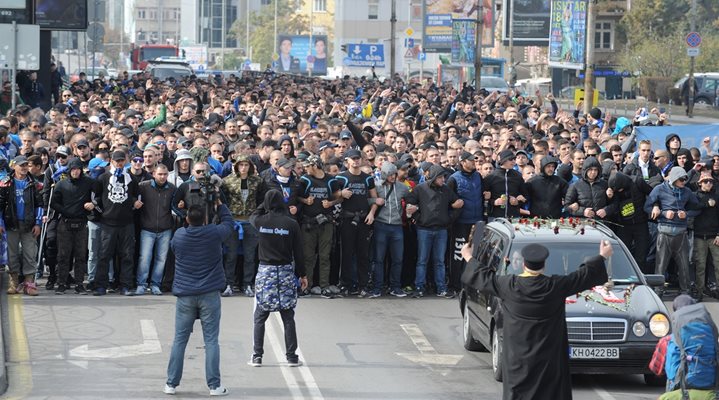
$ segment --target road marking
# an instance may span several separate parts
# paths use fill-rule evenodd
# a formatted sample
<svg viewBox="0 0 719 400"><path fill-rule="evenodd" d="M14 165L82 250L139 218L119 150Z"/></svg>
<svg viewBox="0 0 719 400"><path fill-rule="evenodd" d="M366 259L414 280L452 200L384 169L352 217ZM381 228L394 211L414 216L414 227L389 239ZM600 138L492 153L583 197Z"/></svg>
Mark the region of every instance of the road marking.
<svg viewBox="0 0 719 400"><path fill-rule="evenodd" d="M454 366L464 357L460 355L439 354L434 348L416 324L400 324L400 325L420 353L395 353L413 362L429 366ZM444 375L449 371L441 370L440 372Z"/></svg>
<svg viewBox="0 0 719 400"><path fill-rule="evenodd" d="M81 345L69 351L69 358L100 359L112 359L161 353L162 350L155 325L154 320L142 320L140 321L143 340L142 344L120 346L107 348L94 349L90 349L88 344Z"/></svg>
<svg viewBox="0 0 719 400"><path fill-rule="evenodd" d="M298 345L296 352L303 365L296 368L299 372L304 382L304 386L309 393L309 398L313 400L324 400L324 398L301 350ZM277 360L281 362L286 359L286 354L281 351L285 349L284 340L280 340L282 329L275 329L275 326L283 327L280 313L274 313L273 319L275 323L268 327L271 344ZM291 372L289 366L282 366L280 369L294 399L305 399L301 391L299 383Z"/></svg>
<svg viewBox="0 0 719 400"><path fill-rule="evenodd" d="M615 400L617 399L608 392L602 388L599 387L595 385L594 390L597 394L602 400Z"/></svg>
<svg viewBox="0 0 719 400"><path fill-rule="evenodd" d="M25 327L23 311L23 304L22 295L12 295L7 297L8 309L9 341L6 345L8 358L6 361L8 384L8 389L2 399L23 399L29 396L33 386L33 381L30 357L29 343Z"/></svg>

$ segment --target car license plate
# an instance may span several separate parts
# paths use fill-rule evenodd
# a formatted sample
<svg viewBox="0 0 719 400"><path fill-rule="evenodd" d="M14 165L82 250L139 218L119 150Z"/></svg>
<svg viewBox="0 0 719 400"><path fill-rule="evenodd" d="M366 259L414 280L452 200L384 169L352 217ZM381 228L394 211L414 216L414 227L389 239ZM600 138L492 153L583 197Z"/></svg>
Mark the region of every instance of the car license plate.
<svg viewBox="0 0 719 400"><path fill-rule="evenodd" d="M570 347L570 359L619 359L619 349L614 347Z"/></svg>

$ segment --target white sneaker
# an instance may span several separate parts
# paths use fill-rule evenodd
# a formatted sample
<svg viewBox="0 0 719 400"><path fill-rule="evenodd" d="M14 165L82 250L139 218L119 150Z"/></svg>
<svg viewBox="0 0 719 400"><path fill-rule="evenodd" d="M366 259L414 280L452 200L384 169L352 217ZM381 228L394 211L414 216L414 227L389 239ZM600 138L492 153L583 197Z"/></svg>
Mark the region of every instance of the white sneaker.
<svg viewBox="0 0 719 400"><path fill-rule="evenodd" d="M229 394L229 393L228 389L223 386L220 386L214 389L210 389L210 396L225 396Z"/></svg>
<svg viewBox="0 0 719 400"><path fill-rule="evenodd" d="M227 285L225 290L224 291L221 295L223 297L232 297L234 294L232 287L229 285Z"/></svg>
<svg viewBox="0 0 719 400"><path fill-rule="evenodd" d="M311 294L313 295L317 295L317 296L321 295L321 288L318 286L314 286L310 291Z"/></svg>
<svg viewBox="0 0 719 400"><path fill-rule="evenodd" d="M166 394L171 395L175 395L176 393L176 388L166 384L163 391Z"/></svg>

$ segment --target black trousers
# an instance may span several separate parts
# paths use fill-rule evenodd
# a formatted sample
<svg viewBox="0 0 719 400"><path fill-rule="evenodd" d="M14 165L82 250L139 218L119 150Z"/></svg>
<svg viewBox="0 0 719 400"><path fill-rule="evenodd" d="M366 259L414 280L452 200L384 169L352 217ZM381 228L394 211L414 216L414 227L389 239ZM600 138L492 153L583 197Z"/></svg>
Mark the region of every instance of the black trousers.
<svg viewBox="0 0 719 400"><path fill-rule="evenodd" d="M632 224L625 224L624 226L616 228L616 234L620 239L629 249L631 253L641 270L645 274L653 274L653 268L650 270L647 263L647 258L650 242L650 235L647 221L642 223Z"/></svg>
<svg viewBox="0 0 719 400"><path fill-rule="evenodd" d="M123 226L111 226L106 224L102 224L101 233L100 256L97 269L95 281L95 287L107 289L109 284L109 261L117 254L120 262L115 263L115 280L120 282L122 288L130 288L135 286L133 258L135 247L134 224L131 223Z"/></svg>
<svg viewBox="0 0 719 400"><path fill-rule="evenodd" d="M297 357L295 354L298 346L297 342L296 327L294 317L295 314L294 309L279 310L284 326L284 334L286 350L286 356L288 360ZM271 312L262 310L260 307L255 307L254 316L254 345L253 349L254 355L262 356L264 352L265 323Z"/></svg>
<svg viewBox="0 0 719 400"><path fill-rule="evenodd" d="M49 274L49 279L56 280L57 274L56 268L58 261L58 248L57 237L58 219L54 218L48 221L46 229L45 243L40 245L46 246L43 250L44 265L48 266Z"/></svg>
<svg viewBox="0 0 719 400"><path fill-rule="evenodd" d="M58 266L57 277L57 284L66 285L71 266L73 266L74 272L74 276L76 284L82 284L87 268L87 257L88 235L87 223L82 224L80 229L71 230L69 223L61 219L57 225ZM72 262L74 254L74 263Z"/></svg>
<svg viewBox="0 0 719 400"><path fill-rule="evenodd" d="M353 225L353 218L342 218L340 225L340 231L342 251L341 273L340 280L341 285L349 288L353 285L355 272L353 266L353 262L356 258L357 272L357 281L360 289L367 289L369 278L369 254L370 232L370 226L364 223L364 218Z"/></svg>

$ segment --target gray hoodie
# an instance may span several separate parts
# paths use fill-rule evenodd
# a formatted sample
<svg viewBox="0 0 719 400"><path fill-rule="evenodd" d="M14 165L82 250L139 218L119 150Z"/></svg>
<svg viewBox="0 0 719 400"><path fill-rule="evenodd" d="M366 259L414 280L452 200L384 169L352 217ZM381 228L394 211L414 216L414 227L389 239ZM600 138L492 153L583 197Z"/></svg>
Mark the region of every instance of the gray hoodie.
<svg viewBox="0 0 719 400"><path fill-rule="evenodd" d="M189 159L190 161L189 172L191 176L194 162L191 154L189 150L183 149L179 149L176 153L176 158L174 162L173 171L170 172L168 176L168 181L174 185L179 188L179 187L184 181L179 175L178 162L185 159Z"/></svg>
<svg viewBox="0 0 719 400"><path fill-rule="evenodd" d="M397 173L397 169L395 165L388 162L383 162L381 169L381 173L383 184L376 186L378 197L385 199L385 204L379 208L374 221L392 225L402 225L402 215L403 211L402 202L409 194L409 188L402 183L395 181L394 185L386 182L386 177Z"/></svg>

